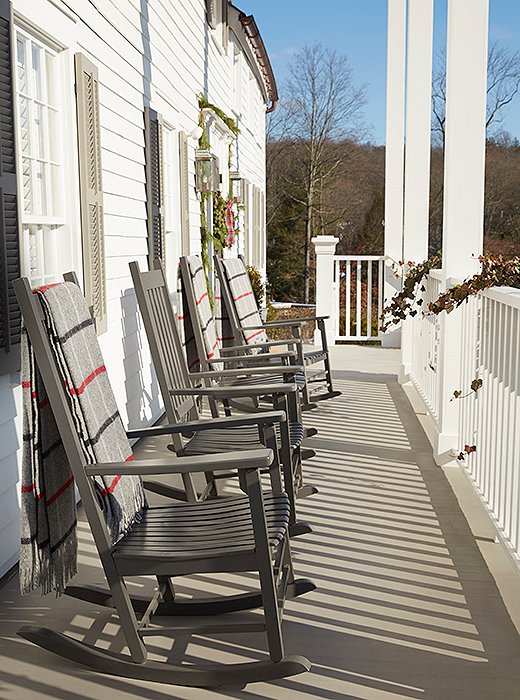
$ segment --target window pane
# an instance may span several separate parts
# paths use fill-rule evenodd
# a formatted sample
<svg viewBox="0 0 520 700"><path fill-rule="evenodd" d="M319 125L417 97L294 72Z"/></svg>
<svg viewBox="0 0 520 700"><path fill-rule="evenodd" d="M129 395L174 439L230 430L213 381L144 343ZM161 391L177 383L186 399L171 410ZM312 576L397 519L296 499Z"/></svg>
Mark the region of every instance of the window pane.
<svg viewBox="0 0 520 700"><path fill-rule="evenodd" d="M34 98L41 100L43 97L42 79L41 56L42 50L38 47L33 44L32 47L32 64L33 76Z"/></svg>
<svg viewBox="0 0 520 700"><path fill-rule="evenodd" d="M26 51L26 41L21 38L17 38L17 63L18 85L19 92L28 93L27 76Z"/></svg>
<svg viewBox="0 0 520 700"><path fill-rule="evenodd" d="M31 161L26 158L22 158L22 183L24 207L24 212L28 214L33 214L33 206L31 184Z"/></svg>
<svg viewBox="0 0 520 700"><path fill-rule="evenodd" d="M58 113L52 109L47 109L48 131L48 155L49 160L56 162L60 159L59 155L60 151L59 146L60 144L59 140L60 136L58 129Z"/></svg>
<svg viewBox="0 0 520 700"><path fill-rule="evenodd" d="M52 202L49 203L49 210L48 214L51 216L60 216L62 213L62 200L63 194L60 181L61 171L60 167L55 165L50 165L50 177L51 179L50 188L52 195Z"/></svg>
<svg viewBox="0 0 520 700"><path fill-rule="evenodd" d="M46 135L45 122L45 108L39 104L34 104L34 118L35 132L37 140L37 151L36 156L42 159L46 157L45 148Z"/></svg>
<svg viewBox="0 0 520 700"><path fill-rule="evenodd" d="M34 215L47 215L47 203L46 188L47 184L46 179L46 165L38 161L34 162L35 176L35 182L33 183L34 199Z"/></svg>
<svg viewBox="0 0 520 700"><path fill-rule="evenodd" d="M29 128L30 114L30 110L29 99L20 96L19 101L19 111L20 133L20 142L21 152L26 155L30 154L30 132Z"/></svg>
<svg viewBox="0 0 520 700"><path fill-rule="evenodd" d="M47 103L53 106L57 106L57 87L56 80L57 82L56 69L56 58L48 52L45 52L46 87L47 93L46 97Z"/></svg>

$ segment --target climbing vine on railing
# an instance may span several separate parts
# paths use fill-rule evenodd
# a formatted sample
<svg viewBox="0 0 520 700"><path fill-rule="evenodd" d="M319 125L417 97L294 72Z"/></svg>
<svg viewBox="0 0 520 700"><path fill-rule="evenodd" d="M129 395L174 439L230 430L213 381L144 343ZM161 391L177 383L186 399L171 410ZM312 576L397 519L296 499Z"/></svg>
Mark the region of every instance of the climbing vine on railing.
<svg viewBox="0 0 520 700"><path fill-rule="evenodd" d="M407 271L404 277L401 291L394 295L387 306L383 308L381 316L381 331L386 332L392 325L397 324L408 316L415 316L419 311L413 306L416 304L420 306L423 302L422 298L417 298L417 290L425 291L425 287L422 284L423 279L429 274L431 270L439 267L441 263L441 258L440 254L436 254L425 261L417 264L410 261L406 264ZM404 266L402 262L399 265Z"/></svg>
<svg viewBox="0 0 520 700"><path fill-rule="evenodd" d="M486 254L478 257L482 267L480 271L459 284L454 285L441 293L437 300L428 303L428 310L432 313L437 315L443 311L449 313L455 308L459 306L470 297L490 288L500 286L506 286L520 288L520 257L507 259L500 255Z"/></svg>

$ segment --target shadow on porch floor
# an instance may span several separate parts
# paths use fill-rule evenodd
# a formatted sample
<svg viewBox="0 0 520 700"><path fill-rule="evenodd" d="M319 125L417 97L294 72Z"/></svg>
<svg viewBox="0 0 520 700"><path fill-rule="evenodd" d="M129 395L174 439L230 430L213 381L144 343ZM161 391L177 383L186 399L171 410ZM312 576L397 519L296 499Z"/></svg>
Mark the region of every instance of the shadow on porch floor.
<svg viewBox="0 0 520 700"><path fill-rule="evenodd" d="M284 623L287 653L307 655L314 665L309 674L271 684L253 684L242 690L193 690L101 676L51 655L19 639L14 633L21 624L46 624L120 652L124 647L115 616L74 600L33 597L20 599L16 578L0 590L0 697L11 700L43 698L124 700L137 696L153 700L231 697L252 700L294 698L362 698L384 700L402 698L505 699L520 697L520 640L443 471L432 461L430 445L405 395L392 372L352 371L341 352L335 352L337 383L344 395L306 414L306 420L319 428L319 435L310 441L318 456L304 464L308 481L320 487L317 495L299 503L301 516L313 523L315 533L292 543L298 575L313 577L319 590L287 605ZM218 638L153 638L155 658L206 658L221 662L259 658L265 648L263 635L224 635ZM86 525L80 524L80 578L102 585L103 579ZM196 576L200 594L224 590L211 578ZM238 590L253 580L236 576L227 583ZM178 592L191 595L193 588L181 580ZM385 371L383 362L376 371Z"/></svg>

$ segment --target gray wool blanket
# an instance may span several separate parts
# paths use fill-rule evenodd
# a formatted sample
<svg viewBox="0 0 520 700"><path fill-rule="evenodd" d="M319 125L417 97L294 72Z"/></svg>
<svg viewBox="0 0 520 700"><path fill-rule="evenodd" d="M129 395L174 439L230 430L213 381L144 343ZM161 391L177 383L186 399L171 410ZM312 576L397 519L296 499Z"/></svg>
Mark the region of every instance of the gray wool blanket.
<svg viewBox="0 0 520 700"><path fill-rule="evenodd" d="M20 585L23 595L39 588L43 594L53 591L61 593L77 568L76 505L74 480L47 395L25 330L22 337L23 436L21 496L21 530ZM133 460L133 454L118 412L87 303L78 287L70 282L42 287L36 290L44 312L45 324L82 448L85 464ZM146 504L140 477L113 475L92 479L92 485L114 543L139 520Z"/></svg>

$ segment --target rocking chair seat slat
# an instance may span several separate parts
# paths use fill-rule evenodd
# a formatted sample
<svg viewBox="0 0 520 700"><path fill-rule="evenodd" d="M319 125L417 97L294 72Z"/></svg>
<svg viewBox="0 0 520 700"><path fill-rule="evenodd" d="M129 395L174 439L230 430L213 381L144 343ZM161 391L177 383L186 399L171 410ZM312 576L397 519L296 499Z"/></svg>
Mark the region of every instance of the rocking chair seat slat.
<svg viewBox="0 0 520 700"><path fill-rule="evenodd" d="M232 379L232 385L235 386L245 385L252 386L259 384L266 384L266 376L254 376L249 375L249 376L241 378ZM294 379L292 381L300 388L304 387L306 380L303 372L298 372L294 374ZM282 373L278 374L269 375L269 384L275 384L277 383L284 384L284 377ZM226 385L225 381L222 385Z"/></svg>
<svg viewBox="0 0 520 700"><path fill-rule="evenodd" d="M196 560L234 554L241 555L245 552L254 552L254 536L248 496L243 496L221 498L215 501L196 502L180 506L174 505L145 510L142 521L138 524L113 547L113 555L116 561L125 558L151 559L174 562L178 560ZM275 547L280 544L287 530L289 522L289 502L287 494L265 495L265 515L270 546ZM177 509L182 510L184 514L178 521L174 516ZM158 519L156 511L160 511L162 519Z"/></svg>
<svg viewBox="0 0 520 700"><path fill-rule="evenodd" d="M305 365L309 365L325 360L327 356L327 352L323 350L318 350L314 351L309 351L304 353L304 359Z"/></svg>
<svg viewBox="0 0 520 700"><path fill-rule="evenodd" d="M215 429L198 433L188 442L183 451L183 455L194 455L211 454L231 450L251 449L263 446L259 439L257 426L243 426L226 430ZM290 443L293 449L301 445L304 433L302 425L296 422L291 422L289 426ZM281 447L279 424L275 424L275 429L278 447Z"/></svg>

